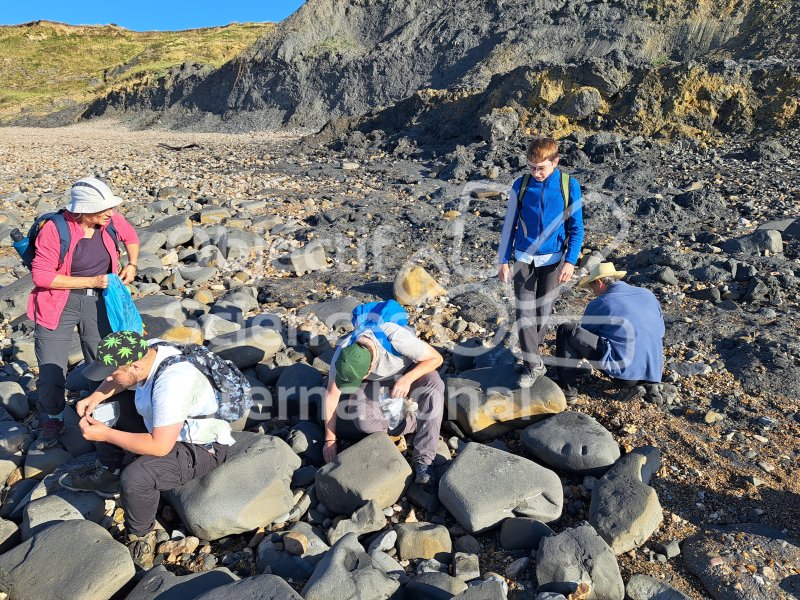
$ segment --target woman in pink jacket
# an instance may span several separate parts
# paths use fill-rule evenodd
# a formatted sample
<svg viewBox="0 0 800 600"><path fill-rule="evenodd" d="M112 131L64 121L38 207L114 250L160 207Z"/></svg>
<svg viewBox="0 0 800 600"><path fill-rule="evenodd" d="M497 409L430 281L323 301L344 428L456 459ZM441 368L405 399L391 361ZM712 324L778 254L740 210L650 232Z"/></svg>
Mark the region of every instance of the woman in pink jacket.
<svg viewBox="0 0 800 600"><path fill-rule="evenodd" d="M46 416L34 447L44 449L55 445L64 429L65 381L73 331L77 326L84 358L87 363L95 360L98 343L110 330L102 294L108 283L108 274L119 271L118 241L124 244L127 254L127 265L119 272L123 282L128 283L136 276L139 251L139 240L133 226L112 208L122 203L104 182L88 176L76 182L71 188L71 200L64 214L70 235L69 248L62 261L60 257L60 238L55 222L47 221L36 236L32 273L34 288L29 299L27 315L35 322L35 350L40 372L38 383L40 422L42 414ZM108 229L111 223L118 239L113 238Z"/></svg>

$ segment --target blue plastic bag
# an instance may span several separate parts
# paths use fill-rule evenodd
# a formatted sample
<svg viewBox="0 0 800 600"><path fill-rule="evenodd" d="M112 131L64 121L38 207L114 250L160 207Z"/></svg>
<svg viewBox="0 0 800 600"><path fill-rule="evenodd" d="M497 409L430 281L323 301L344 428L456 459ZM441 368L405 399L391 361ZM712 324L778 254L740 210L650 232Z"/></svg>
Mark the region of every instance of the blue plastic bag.
<svg viewBox="0 0 800 600"><path fill-rule="evenodd" d="M118 275L114 274L108 274L108 287L102 292L110 325L113 332L126 330L136 332L143 336L143 322L127 288Z"/></svg>

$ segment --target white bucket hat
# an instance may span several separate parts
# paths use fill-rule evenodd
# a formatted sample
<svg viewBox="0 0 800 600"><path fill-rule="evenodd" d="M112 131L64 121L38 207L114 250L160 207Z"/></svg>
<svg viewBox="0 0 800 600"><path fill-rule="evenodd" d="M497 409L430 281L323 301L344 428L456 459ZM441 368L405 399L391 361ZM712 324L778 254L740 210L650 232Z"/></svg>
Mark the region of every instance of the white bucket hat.
<svg viewBox="0 0 800 600"><path fill-rule="evenodd" d="M578 287L585 288L592 282L601 278L612 278L619 279L625 276L626 271L617 271L612 262L604 262L598 264L592 265L588 274L579 281Z"/></svg>
<svg viewBox="0 0 800 600"><path fill-rule="evenodd" d="M86 177L79 180L72 185L70 194L71 198L67 208L68 211L76 214L91 213L96 213L117 206L124 201L113 194L107 184L96 178L92 177Z"/></svg>

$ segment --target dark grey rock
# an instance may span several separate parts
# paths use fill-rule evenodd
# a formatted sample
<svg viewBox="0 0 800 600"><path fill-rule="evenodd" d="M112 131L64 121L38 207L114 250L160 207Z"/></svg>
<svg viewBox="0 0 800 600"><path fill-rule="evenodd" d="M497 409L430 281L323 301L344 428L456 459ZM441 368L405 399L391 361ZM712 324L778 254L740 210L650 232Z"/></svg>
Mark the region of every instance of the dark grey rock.
<svg viewBox="0 0 800 600"><path fill-rule="evenodd" d="M558 470L583 475L599 475L605 472L620 456L619 446L608 431L593 418L586 414L568 411L552 416L525 429L521 438L526 447L535 458Z"/></svg>
<svg viewBox="0 0 800 600"><path fill-rule="evenodd" d="M108 532L98 524L83 520L74 520L57 524L47 528L18 546L0 556L0 588L16 600L40 600L44 598L58 598L66 600L84 600L88 598L106 600L112 597L134 574L135 569L127 548L114 540Z"/></svg>
<svg viewBox="0 0 800 600"><path fill-rule="evenodd" d="M350 598L354 600L383 600L392 597L401 588L398 580L388 575L373 563L372 559L359 544L356 535L351 533L339 540L317 565L302 592L302 597L306 600L329 600L333 598Z"/></svg>
<svg viewBox="0 0 800 600"><path fill-rule="evenodd" d="M439 490L439 499L459 523L469 532L480 532L498 525L506 518L516 515L527 516L549 522L560 517L563 503L563 493L560 479L555 473L524 458L494 448L470 442L454 461L440 481Z"/></svg>
<svg viewBox="0 0 800 600"><path fill-rule="evenodd" d="M554 584L570 582L588 582L592 591L588 599L624 600L624 586L615 555L610 548L588 523L577 527L565 530L557 535L543 538L536 555L536 577L542 591L552 591L541 588Z"/></svg>
<svg viewBox="0 0 800 600"><path fill-rule="evenodd" d="M545 524L537 520L523 517L512 517L504 521L501 528L500 537L500 543L504 550L536 550L541 542L542 538L554 535L553 530Z"/></svg>
<svg viewBox="0 0 800 600"><path fill-rule="evenodd" d="M324 505L336 513L349 515L369 500L376 500L381 508L388 507L399 499L411 478L412 470L402 455L386 433L374 433L338 454L336 458L318 471L316 479L316 495Z"/></svg>
<svg viewBox="0 0 800 600"><path fill-rule="evenodd" d="M27 397L23 389L18 383L11 381L0 381L0 404L17 420L21 421L27 416L30 409Z"/></svg>
<svg viewBox="0 0 800 600"><path fill-rule="evenodd" d="M620 459L599 481L593 490L589 513L589 521L617 555L642 545L657 530L663 519L662 509L655 490L647 485L653 475L660 467L660 453L657 448L647 446L636 449Z"/></svg>
<svg viewBox="0 0 800 600"><path fill-rule="evenodd" d="M269 524L292 509L294 502L289 486L294 470L300 466L300 460L282 440L275 437L244 432L233 434L236 442L230 449L226 462L209 473L167 493L167 499L174 507L189 530L202 539L213 540L229 535L243 533Z"/></svg>
<svg viewBox="0 0 800 600"><path fill-rule="evenodd" d="M195 600L230 600L234 599L251 600L303 600L303 597L298 594L284 580L277 576L268 574L262 574L249 577L214 588L196 597Z"/></svg>
<svg viewBox="0 0 800 600"><path fill-rule="evenodd" d="M238 580L238 577L226 568L217 568L210 571L182 576L178 576L166 570L165 566L159 565L148 571L131 592L124 600L193 600L202 594L210 590L215 589Z"/></svg>
<svg viewBox="0 0 800 600"><path fill-rule="evenodd" d="M308 419L319 414L324 390L322 376L316 369L306 363L297 363L282 370L277 382L277 390L278 416L285 419L299 415L301 419Z"/></svg>

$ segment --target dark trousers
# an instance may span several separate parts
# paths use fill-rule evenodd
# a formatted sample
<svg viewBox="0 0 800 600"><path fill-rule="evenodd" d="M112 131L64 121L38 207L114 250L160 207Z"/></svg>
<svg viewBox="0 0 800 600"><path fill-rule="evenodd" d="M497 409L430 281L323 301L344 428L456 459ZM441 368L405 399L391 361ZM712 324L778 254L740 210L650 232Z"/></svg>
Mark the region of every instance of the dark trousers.
<svg viewBox="0 0 800 600"><path fill-rule="evenodd" d="M410 396L418 405L417 412L409 415L395 430L389 432L393 435L404 435L415 432L412 460L416 463L431 464L436 454L443 416L444 402L444 384L438 372L431 372L417 379L410 387ZM357 392L343 399L337 410L337 427L341 419L350 420L357 431L364 434L369 434L382 431L387 432L389 428L388 420L382 411L378 399L380 385L392 386L395 381L368 381L363 384Z"/></svg>
<svg viewBox="0 0 800 600"><path fill-rule="evenodd" d="M516 303L516 317L523 362L530 366L539 366L542 362L539 350L558 291L559 284L558 279L561 263L539 267L517 261L514 265L514 274L513 279Z"/></svg>
<svg viewBox="0 0 800 600"><path fill-rule="evenodd" d="M121 475L121 504L124 509L126 529L129 534L142 535L153 529L161 491L177 488L198 477L202 477L224 462L227 458L228 446L216 443L212 444L213 453L201 445L177 442L166 456L140 456L123 469ZM119 402L120 416L113 428L134 433L147 433L142 417L136 412L132 392L123 392L110 401ZM113 444L97 443L97 455L102 465L115 469L122 467L125 451Z"/></svg>
<svg viewBox="0 0 800 600"><path fill-rule="evenodd" d="M587 359L593 367L603 370L597 363L602 355L601 340L598 336L583 328L577 323L564 323L557 328L556 349L556 355L558 359L557 371L560 385L567 396L573 396L577 394L576 382L577 372L576 367L581 359ZM626 380L610 377L614 386L620 388L630 388L647 382L636 380Z"/></svg>
<svg viewBox="0 0 800 600"><path fill-rule="evenodd" d="M95 359L98 345L104 336L111 332L102 296L87 296L76 291L70 293L57 327L51 330L37 323L34 331L36 359L39 365L39 376L37 386L39 396L38 405L40 412L48 414L60 414L65 408L65 383L73 332L77 325L84 361L89 362Z"/></svg>

